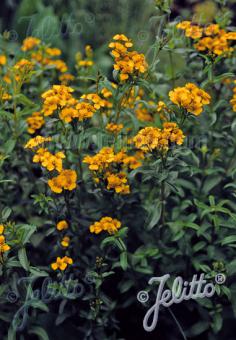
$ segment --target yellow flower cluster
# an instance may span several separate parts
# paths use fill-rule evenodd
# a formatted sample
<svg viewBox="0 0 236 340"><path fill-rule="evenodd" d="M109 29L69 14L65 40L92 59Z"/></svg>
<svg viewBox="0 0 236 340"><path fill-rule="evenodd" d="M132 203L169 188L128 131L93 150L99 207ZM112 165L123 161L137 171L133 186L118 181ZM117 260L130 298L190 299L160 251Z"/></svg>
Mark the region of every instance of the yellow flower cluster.
<svg viewBox="0 0 236 340"><path fill-rule="evenodd" d="M42 112L35 112L29 117L28 117L26 121L27 121L28 127L27 131L31 134L33 134L42 127L45 123L44 119L41 113Z"/></svg>
<svg viewBox="0 0 236 340"><path fill-rule="evenodd" d="M48 46L42 43L40 39L33 37L29 37L24 40L22 45L21 48L22 51L29 52L29 55L33 63L37 63L43 66L49 66L55 68L60 72L62 73L67 72L68 68L66 64L63 60L59 59L53 59L53 58L61 55L61 50L57 48L48 47Z"/></svg>
<svg viewBox="0 0 236 340"><path fill-rule="evenodd" d="M154 116L156 112L156 109L155 104L153 101L149 101L147 102L148 106L143 103L138 103L135 109L135 113L137 117L140 121L153 122L154 120Z"/></svg>
<svg viewBox="0 0 236 340"><path fill-rule="evenodd" d="M115 153L113 148L111 147L103 147L97 154L93 156L86 156L83 161L85 163L89 164L89 169L93 171L97 171L101 172L107 170L113 165L118 163L119 165L126 164L126 162L125 162L127 158L130 159L130 155L129 157L124 151L121 151L117 153ZM141 165L141 163L137 163L136 167L132 167L132 169L136 168Z"/></svg>
<svg viewBox="0 0 236 340"><path fill-rule="evenodd" d="M113 148L109 147L103 147L97 154L93 156L86 156L83 160L83 162L89 164L89 169L95 172L95 182L99 183L100 179L104 181L108 190L113 190L117 193L122 194L129 194L130 190L128 183L127 176L123 170L135 169L141 166L140 157L136 156L129 156L123 151L115 153ZM120 168L122 170L116 170Z"/></svg>
<svg viewBox="0 0 236 340"><path fill-rule="evenodd" d="M176 27L185 31L185 35L193 39L197 39L202 37L203 29L197 25L192 23L191 21L185 21L178 23Z"/></svg>
<svg viewBox="0 0 236 340"><path fill-rule="evenodd" d="M90 232L93 233L98 234L104 231L109 232L107 233L112 234L116 233L121 226L121 222L119 220L111 218L112 217L103 217L100 221L96 222L90 226Z"/></svg>
<svg viewBox="0 0 236 340"><path fill-rule="evenodd" d="M110 98L114 95L112 93L109 89L105 88L102 88L101 93L104 98Z"/></svg>
<svg viewBox="0 0 236 340"><path fill-rule="evenodd" d="M148 122L153 122L154 120L155 114L160 111L156 108L156 107L155 103L151 100L145 99L144 97L144 93L143 89L138 89L136 92L133 86L128 96L123 99L122 103L122 107L127 107L134 110L135 113L137 118L141 121ZM145 105L144 103L144 99L146 103ZM142 102L139 101L143 100Z"/></svg>
<svg viewBox="0 0 236 340"><path fill-rule="evenodd" d="M59 269L59 270L63 271L69 266L67 265L72 265L73 263L73 262L72 258L71 258L67 256L62 257L64 258L58 257L57 256L56 262L52 263L51 266L51 267L54 271Z"/></svg>
<svg viewBox="0 0 236 340"><path fill-rule="evenodd" d="M93 105L94 109L98 110L105 106L105 100L103 100L100 96L95 93L91 93L89 94L83 95L80 97L84 100L85 100Z"/></svg>
<svg viewBox="0 0 236 340"><path fill-rule="evenodd" d="M0 101L6 101L12 98L12 96L8 93L7 93L5 88L1 86L0 87Z"/></svg>
<svg viewBox="0 0 236 340"><path fill-rule="evenodd" d="M0 224L0 254L2 257L2 254L10 250L10 246L6 243L5 236L3 235L4 231L4 225L2 224Z"/></svg>
<svg viewBox="0 0 236 340"><path fill-rule="evenodd" d="M13 67L14 76L17 82L21 82L22 83L27 82L30 78L31 71L33 70L34 66L34 64L30 61L26 59L22 58L24 59L20 59ZM11 79L8 80L11 82Z"/></svg>
<svg viewBox="0 0 236 340"><path fill-rule="evenodd" d="M77 102L75 98L71 94L74 90L70 87L63 85L53 85L53 87L47 91L42 94L43 101L43 107L42 111L45 116L49 116L53 114L56 110L61 110L62 108L74 106Z"/></svg>
<svg viewBox="0 0 236 340"><path fill-rule="evenodd" d="M49 171L53 171L54 170L58 171L59 173L61 172L63 168L62 161L65 157L65 154L62 152L58 152L54 155L49 152L47 148L39 148L33 158L33 162L35 163L39 163Z"/></svg>
<svg viewBox="0 0 236 340"><path fill-rule="evenodd" d="M47 142L49 142L53 139L50 137L44 137L39 135L35 137L30 139L26 144L25 147L27 149L33 149L38 147L38 146L43 144Z"/></svg>
<svg viewBox="0 0 236 340"><path fill-rule="evenodd" d="M26 37L28 38L24 39L21 49L21 50L25 52L26 51L28 51L34 49L34 47L38 46L41 42L41 40L35 37Z"/></svg>
<svg viewBox="0 0 236 340"><path fill-rule="evenodd" d="M118 134L123 128L124 127L123 124L108 123L106 126L106 130L114 134Z"/></svg>
<svg viewBox="0 0 236 340"><path fill-rule="evenodd" d="M63 73L68 71L68 68L66 64L63 60L59 59L53 60L55 59L48 59L47 61L47 65L54 66L59 72Z"/></svg>
<svg viewBox="0 0 236 340"><path fill-rule="evenodd" d="M233 108L233 111L236 112L236 87L234 87L233 92L233 94L234 92L233 97L230 101L231 104ZM236 84L236 81L235 82Z"/></svg>
<svg viewBox="0 0 236 340"><path fill-rule="evenodd" d="M105 175L107 182L107 189L110 190L115 190L116 193L121 194L129 194L130 192L130 186L126 183L128 183L128 180L126 174L122 172L120 172L116 174L110 173L109 172L105 174Z"/></svg>
<svg viewBox="0 0 236 340"><path fill-rule="evenodd" d="M211 99L210 95L209 94L192 83L188 83L183 87L178 87L171 91L169 93L170 100L175 104L187 110L187 112L191 113L197 116L201 114L203 110L203 106L209 104Z"/></svg>
<svg viewBox="0 0 236 340"><path fill-rule="evenodd" d="M92 59L93 57L93 51L91 46L90 45L86 45L85 48L85 59L82 59L82 54L79 52L77 53L75 58L76 58L77 67L80 68L85 67L83 68L88 68L92 66L93 66L94 63Z"/></svg>
<svg viewBox="0 0 236 340"><path fill-rule="evenodd" d="M61 74L59 77L59 79L62 85L67 85L75 79L75 78L72 74L68 73L63 73L65 74Z"/></svg>
<svg viewBox="0 0 236 340"><path fill-rule="evenodd" d="M168 112L169 114L169 109L168 109L166 104L162 101L159 101L157 105L157 112L159 113L160 117L161 120L165 121L169 120L167 118Z"/></svg>
<svg viewBox="0 0 236 340"><path fill-rule="evenodd" d="M59 118L69 124L73 119L77 119L81 121L92 117L96 111L100 109L106 105L106 101L96 94L92 93L86 95L82 95L80 102L72 96L73 89L65 85L54 85L51 89L43 93L42 97L44 101L42 111L45 116L51 116L54 112L59 111Z"/></svg>
<svg viewBox="0 0 236 340"><path fill-rule="evenodd" d="M26 59L21 59L14 65L14 69L18 70L22 72L26 73L32 70L33 68L33 63L30 61Z"/></svg>
<svg viewBox="0 0 236 340"><path fill-rule="evenodd" d="M46 142L51 141L51 137L36 136L36 137L31 139L26 143L25 148L31 149L35 149L36 153L33 158L33 162L39 163L49 171L56 170L59 174L55 177L48 180L48 184L52 191L56 193L60 193L64 190L62 189L71 191L76 188L77 175L76 171L68 169L63 169L62 161L65 157L64 152L58 152L54 155L49 152L47 148L42 147L38 148L38 147Z"/></svg>
<svg viewBox="0 0 236 340"><path fill-rule="evenodd" d="M172 143L179 145L182 145L185 137L181 129L179 129L177 124L173 122L165 122L162 129L154 127L147 127L140 130L133 140L135 144L136 148L137 148L145 152L151 152L154 150L158 150L162 152L167 152L169 149Z"/></svg>
<svg viewBox="0 0 236 340"><path fill-rule="evenodd" d="M82 102L78 102L78 105L77 103L76 108L77 112L75 118L78 118L79 121L82 121L86 119L92 118L96 110L93 105L86 101L80 101Z"/></svg>
<svg viewBox="0 0 236 340"><path fill-rule="evenodd" d="M191 38L197 41L194 46L198 51L202 52L206 52L211 54L216 55L228 54L234 50L230 44L230 40L236 40L236 32L226 32L223 28L222 30L218 24L211 24L203 28L189 21L184 21L178 24L177 23L177 28L184 30L186 36Z"/></svg>
<svg viewBox="0 0 236 340"><path fill-rule="evenodd" d="M75 170L65 169L61 171L58 176L54 177L53 178L48 180L48 184L52 191L59 194L60 193L62 193L63 189L71 191L75 189L76 187L77 175Z"/></svg>
<svg viewBox="0 0 236 340"><path fill-rule="evenodd" d="M114 41L109 44L109 46L112 50L111 53L115 60L114 69L120 73L120 81L124 81L132 77L137 76L146 72L148 67L146 60L144 55L139 53L135 51L131 51L129 50L133 45L132 41L123 34L118 34L113 37Z"/></svg>

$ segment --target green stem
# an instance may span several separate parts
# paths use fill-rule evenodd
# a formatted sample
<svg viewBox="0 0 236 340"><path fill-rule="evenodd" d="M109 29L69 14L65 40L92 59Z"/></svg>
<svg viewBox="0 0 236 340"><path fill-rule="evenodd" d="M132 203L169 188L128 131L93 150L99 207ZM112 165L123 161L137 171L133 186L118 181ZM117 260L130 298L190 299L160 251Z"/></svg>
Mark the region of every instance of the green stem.
<svg viewBox="0 0 236 340"><path fill-rule="evenodd" d="M185 337L184 331L177 319L174 314L168 306L167 309L171 315L175 322L181 334L182 335L184 340L187 340L186 335Z"/></svg>
<svg viewBox="0 0 236 340"><path fill-rule="evenodd" d="M172 87L175 88L175 73L173 59L172 53L173 52L169 51L168 52L170 63L170 71L171 75Z"/></svg>

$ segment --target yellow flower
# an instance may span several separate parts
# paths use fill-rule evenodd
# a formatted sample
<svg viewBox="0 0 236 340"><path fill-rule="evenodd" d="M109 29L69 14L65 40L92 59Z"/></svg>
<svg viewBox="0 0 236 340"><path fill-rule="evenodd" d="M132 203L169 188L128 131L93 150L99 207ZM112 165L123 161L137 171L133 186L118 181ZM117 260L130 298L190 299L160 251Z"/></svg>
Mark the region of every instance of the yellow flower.
<svg viewBox="0 0 236 340"><path fill-rule="evenodd" d="M33 63L30 61L26 59L21 59L14 65L14 69L17 70L21 71L22 72L27 73L33 69Z"/></svg>
<svg viewBox="0 0 236 340"><path fill-rule="evenodd" d="M44 119L41 113L42 112L35 112L29 117L28 117L26 121L27 121L28 127L27 131L31 134L33 134L42 127L45 123Z"/></svg>
<svg viewBox="0 0 236 340"><path fill-rule="evenodd" d="M67 229L68 229L69 226L66 220L62 220L58 222L56 226L57 228L57 230L61 231Z"/></svg>
<svg viewBox="0 0 236 340"><path fill-rule="evenodd" d="M183 21L176 25L177 28L180 29L184 30L187 37L191 37L192 39L196 39L201 38L203 31L203 29L197 25L192 23L189 21Z"/></svg>
<svg viewBox="0 0 236 340"><path fill-rule="evenodd" d="M0 88L0 100L2 101L6 101L12 98L12 96L8 93L6 91L1 85Z"/></svg>
<svg viewBox="0 0 236 340"><path fill-rule="evenodd" d="M107 188L108 190L112 189L115 190L116 193L123 194L129 194L130 192L130 188L127 184L128 181L125 173L119 172L121 173L115 174L109 173L106 175L107 183Z"/></svg>
<svg viewBox="0 0 236 340"><path fill-rule="evenodd" d="M37 38L33 37L26 37L28 38L24 39L21 49L22 51L26 51L31 50L35 47L39 45L41 42L41 40Z"/></svg>
<svg viewBox="0 0 236 340"><path fill-rule="evenodd" d="M42 111L45 116L49 116L53 114L56 110L60 109L61 110L62 108L74 106L77 102L73 97L71 93L74 91L72 88L64 85L53 85L53 87L47 91L42 94L43 102L43 107Z"/></svg>
<svg viewBox="0 0 236 340"><path fill-rule="evenodd" d="M139 131L137 135L135 136L133 140L137 148L142 150L146 152L148 151L152 151L153 149L157 148L159 139L161 135L161 131L159 128L153 127L146 127Z"/></svg>
<svg viewBox="0 0 236 340"><path fill-rule="evenodd" d="M59 76L59 81L60 79L61 84L66 85L75 79L75 78L72 74L66 73L63 74Z"/></svg>
<svg viewBox="0 0 236 340"><path fill-rule="evenodd" d="M123 125L123 124L108 123L106 126L106 130L112 133L117 134L122 130L124 126Z"/></svg>
<svg viewBox="0 0 236 340"><path fill-rule="evenodd" d="M196 86L195 84L189 83L182 87L178 87L171 91L169 93L170 100L175 104L186 109L189 112L197 116L201 114L203 110L203 106L209 104L211 99L210 95Z"/></svg>
<svg viewBox="0 0 236 340"><path fill-rule="evenodd" d="M104 88L101 90L101 94L102 94L104 98L111 98L112 96L112 92L106 88Z"/></svg>
<svg viewBox="0 0 236 340"><path fill-rule="evenodd" d="M50 137L44 137L39 135L35 137L30 139L26 144L24 147L29 149L33 149L37 147L42 144L47 143L45 142L49 142L53 139Z"/></svg>
<svg viewBox="0 0 236 340"><path fill-rule="evenodd" d="M48 65L55 66L56 69L62 73L67 72L68 70L68 68L66 64L63 60L59 59L55 60L48 60Z"/></svg>
<svg viewBox="0 0 236 340"><path fill-rule="evenodd" d="M202 37L203 29L196 25L191 25L193 26L188 27L185 32L186 37L189 37L193 39L197 39Z"/></svg>
<svg viewBox="0 0 236 340"><path fill-rule="evenodd" d="M154 127L147 127L140 130L133 140L137 148L145 152L151 152L156 149L162 152L167 152L172 142L178 145L182 145L185 137L181 129L179 129L176 123L170 122L165 122L162 129Z"/></svg>
<svg viewBox="0 0 236 340"><path fill-rule="evenodd" d="M116 233L121 226L121 222L119 220L111 218L112 217L103 217L100 221L96 222L90 226L90 232L93 233L98 234L103 231L107 231L109 234L113 234Z"/></svg>
<svg viewBox="0 0 236 340"><path fill-rule="evenodd" d="M123 163L124 165L129 167L131 169L135 169L141 166L142 164L142 162L141 162L139 157L132 156L128 156L123 159Z"/></svg>
<svg viewBox="0 0 236 340"><path fill-rule="evenodd" d="M230 101L231 104L234 112L236 112L236 86L233 90L234 94L233 93L233 97Z"/></svg>
<svg viewBox="0 0 236 340"><path fill-rule="evenodd" d="M2 224L0 224L0 235L2 235L4 231L4 225Z"/></svg>
<svg viewBox="0 0 236 340"><path fill-rule="evenodd" d="M45 52L47 52L45 53L52 57L56 56L60 56L62 52L61 51L59 48L52 48L48 47L50 48L46 48Z"/></svg>
<svg viewBox="0 0 236 340"><path fill-rule="evenodd" d="M98 110L103 107L105 106L105 102L100 96L95 93L89 93L91 94L83 95L82 94L81 98L90 102L94 107L94 109Z"/></svg>
<svg viewBox="0 0 236 340"><path fill-rule="evenodd" d="M226 39L231 40L236 40L236 32L229 32L225 34Z"/></svg>
<svg viewBox="0 0 236 340"><path fill-rule="evenodd" d="M77 175L75 171L73 170L65 169L67 170L62 170L61 173L57 176L49 180L48 179L48 184L51 190L54 192L59 194L60 193L64 190L68 190L71 191L75 189L76 187Z"/></svg>
<svg viewBox="0 0 236 340"><path fill-rule="evenodd" d="M56 262L52 263L51 266L52 269L55 270L60 269L58 270L64 271L68 266L69 265L73 264L73 262L72 258L66 256L62 258L61 257L57 257Z"/></svg>
<svg viewBox="0 0 236 340"><path fill-rule="evenodd" d="M35 163L39 163L49 171L57 170L59 173L63 170L62 161L65 157L65 154L62 152L58 152L54 155L49 152L48 149L42 148L41 148L37 150L35 155L33 158L33 162Z"/></svg>
<svg viewBox="0 0 236 340"><path fill-rule="evenodd" d="M76 110L78 111L77 116L78 120L81 121L85 120L86 119L91 118L94 114L96 110L95 110L94 106L87 102L79 102L76 106Z"/></svg>
<svg viewBox="0 0 236 340"><path fill-rule="evenodd" d="M208 25L205 29L204 32L206 36L212 36L218 34L220 30L220 28L218 24L212 24Z"/></svg>
<svg viewBox="0 0 236 340"><path fill-rule="evenodd" d="M203 29L197 25L189 21L185 21L178 24L177 28L184 30L186 36L198 41L193 45L198 51L203 52L205 51L210 54L215 56L224 54L226 56L230 54L233 50L228 40L235 40L236 36L235 32L227 32L220 28L218 24L211 24Z"/></svg>
<svg viewBox="0 0 236 340"><path fill-rule="evenodd" d="M79 115L78 110L72 107L66 107L62 109L59 114L60 119L66 122L66 123L70 123L74 118L78 118Z"/></svg>
<svg viewBox="0 0 236 340"><path fill-rule="evenodd" d="M92 66L93 66L94 63L92 59L93 57L93 51L91 46L90 45L86 45L85 48L85 55L86 57L83 61L82 56L83 55L79 52L76 54L75 59L76 57L77 67L81 68L80 67L88 68Z"/></svg>
<svg viewBox="0 0 236 340"><path fill-rule="evenodd" d="M149 106L149 107L143 103L139 103L137 104L135 109L135 113L137 117L140 121L153 122L154 120L154 112L155 114L154 107L154 102L150 101L148 102Z"/></svg>
<svg viewBox="0 0 236 340"><path fill-rule="evenodd" d="M0 55L0 65L2 66L6 64L7 60L7 59L5 55Z"/></svg>
<svg viewBox="0 0 236 340"><path fill-rule="evenodd" d="M179 29L185 30L191 26L191 21L183 21L179 23L175 26L178 28Z"/></svg>
<svg viewBox="0 0 236 340"><path fill-rule="evenodd" d="M70 238L68 236L64 236L61 242L61 245L66 248L67 247L69 246L70 242Z"/></svg>
<svg viewBox="0 0 236 340"><path fill-rule="evenodd" d="M109 44L109 46L112 50L111 53L115 60L114 70L119 71L120 75L120 81L124 81L134 76L138 76L143 73L147 72L148 65L143 54L141 54L135 51L128 51L133 45L132 41L122 34L118 34L113 37L114 41Z"/></svg>
<svg viewBox="0 0 236 340"><path fill-rule="evenodd" d="M83 160L83 162L89 164L89 169L94 171L99 170L101 171L109 167L110 164L115 161L115 156L113 148L107 147L103 147L96 155L92 156L86 156Z"/></svg>
<svg viewBox="0 0 236 340"><path fill-rule="evenodd" d="M10 251L10 247L7 243L6 245L5 238L3 235L0 235L0 253L4 253L8 251L9 249Z"/></svg>
<svg viewBox="0 0 236 340"><path fill-rule="evenodd" d="M85 48L85 53L87 57L88 58L92 58L93 56L93 51L91 46L90 45L86 45Z"/></svg>

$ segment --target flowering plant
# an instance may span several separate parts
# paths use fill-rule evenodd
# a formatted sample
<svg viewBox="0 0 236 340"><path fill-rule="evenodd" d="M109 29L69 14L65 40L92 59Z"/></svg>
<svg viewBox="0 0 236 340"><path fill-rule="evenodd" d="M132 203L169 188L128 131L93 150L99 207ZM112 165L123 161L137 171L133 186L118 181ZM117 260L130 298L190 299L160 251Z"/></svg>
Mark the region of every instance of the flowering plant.
<svg viewBox="0 0 236 340"><path fill-rule="evenodd" d="M231 322L236 311L235 288L235 228L236 214L235 191L235 165L236 89L235 84L236 34L228 16L224 23L220 19L225 6L219 5L219 14L212 23L175 19L168 21L171 9L169 1L156 1L154 20L164 19L163 32L155 37L151 49L140 51L133 38L119 32L106 42L106 58L110 58L111 69L106 73L96 60L96 52L89 44L75 55L73 66L66 63L61 50L37 36L27 36L19 46L13 46L6 35L1 36L0 70L1 75L0 94L0 188L0 273L1 337L28 339L32 334L42 339L62 339L66 334L69 338L104 339L132 338L132 334L125 328L127 316L143 337L147 335L142 328L143 307L136 300L137 292L147 287L148 277L168 274L190 278L197 272L203 272L210 284L218 273L226 275L226 283L216 285L216 294L210 299L191 301L163 316L159 323L163 336L169 339L205 337L216 340L219 333L229 339L234 333L227 329L227 321ZM191 317L188 322L184 316L186 311ZM44 288L44 297L39 290L39 286ZM170 325L173 330L167 332L165 328Z"/></svg>

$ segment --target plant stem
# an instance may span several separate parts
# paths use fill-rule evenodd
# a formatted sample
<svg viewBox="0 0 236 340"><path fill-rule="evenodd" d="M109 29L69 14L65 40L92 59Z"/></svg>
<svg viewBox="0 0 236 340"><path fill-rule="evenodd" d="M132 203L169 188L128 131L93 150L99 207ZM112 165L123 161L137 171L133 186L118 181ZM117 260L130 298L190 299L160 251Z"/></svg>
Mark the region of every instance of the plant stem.
<svg viewBox="0 0 236 340"><path fill-rule="evenodd" d="M172 87L175 88L175 73L173 59L172 53L173 52L169 51L168 52L170 63L170 71L171 75Z"/></svg>
<svg viewBox="0 0 236 340"><path fill-rule="evenodd" d="M175 322L180 332L183 337L184 340L188 340L187 339L184 333L183 329L180 324L176 318L174 314L168 306L167 309L171 315Z"/></svg>
<svg viewBox="0 0 236 340"><path fill-rule="evenodd" d="M67 217L69 221L71 218L71 213L70 206L69 197L68 197L66 192L64 190L64 197L67 213Z"/></svg>
<svg viewBox="0 0 236 340"><path fill-rule="evenodd" d="M165 222L165 181L162 181L161 186L161 223L162 227L164 226Z"/></svg>
<svg viewBox="0 0 236 340"><path fill-rule="evenodd" d="M162 228L165 224L165 181L164 179L161 183L161 218ZM163 156L161 157L162 161L162 175L165 171L166 167L166 156L161 155Z"/></svg>

